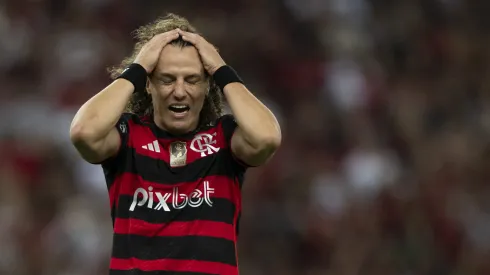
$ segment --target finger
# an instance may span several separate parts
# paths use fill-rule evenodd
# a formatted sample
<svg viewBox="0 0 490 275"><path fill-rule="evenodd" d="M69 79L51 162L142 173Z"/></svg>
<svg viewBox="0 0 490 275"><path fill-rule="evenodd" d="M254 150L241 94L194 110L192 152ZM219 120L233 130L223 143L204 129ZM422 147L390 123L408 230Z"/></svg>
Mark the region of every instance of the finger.
<svg viewBox="0 0 490 275"><path fill-rule="evenodd" d="M152 38L149 43L149 47L156 50L156 49L160 49L172 41L178 38L179 34L175 31L171 31L171 32L162 33L157 35Z"/></svg>
<svg viewBox="0 0 490 275"><path fill-rule="evenodd" d="M185 31L184 31L180 29L176 29L180 35L184 35L188 37L197 38L195 37L199 36L198 34Z"/></svg>
<svg viewBox="0 0 490 275"><path fill-rule="evenodd" d="M157 35L158 37L157 39L159 43L157 44L161 44L161 42L164 42L165 44L173 40L178 38L179 34L176 29L171 31L163 33Z"/></svg>
<svg viewBox="0 0 490 275"><path fill-rule="evenodd" d="M162 43L167 44L176 39L179 37L179 33L175 30L173 31L172 31L166 34L162 39Z"/></svg>
<svg viewBox="0 0 490 275"><path fill-rule="evenodd" d="M180 30L181 29L178 29L178 33L181 35L183 40L188 42L196 46L198 46L198 41L199 43L200 36L194 33L192 33Z"/></svg>
<svg viewBox="0 0 490 275"><path fill-rule="evenodd" d="M149 43L154 43L159 44L159 42L161 42L169 38L170 37L174 37L178 35L178 32L175 30L173 30L171 31L157 34L150 39Z"/></svg>

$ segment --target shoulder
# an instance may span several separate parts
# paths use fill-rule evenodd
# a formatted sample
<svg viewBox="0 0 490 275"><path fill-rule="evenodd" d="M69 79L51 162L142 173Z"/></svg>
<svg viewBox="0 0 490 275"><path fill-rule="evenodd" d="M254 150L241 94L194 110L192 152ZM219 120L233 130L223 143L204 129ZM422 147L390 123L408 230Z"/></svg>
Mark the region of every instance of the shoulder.
<svg viewBox="0 0 490 275"><path fill-rule="evenodd" d="M132 138L131 137L135 135L135 132L141 132L141 128L148 127L149 123L145 119L144 117L141 117L133 113L123 113L120 117L115 127L118 132L120 136L121 142L120 150L122 153L126 147L130 147L131 142Z"/></svg>
<svg viewBox="0 0 490 275"><path fill-rule="evenodd" d="M230 141L235 130L237 126L234 116L230 114L228 114L221 116L216 122L216 124L222 131L226 140L229 142Z"/></svg>
<svg viewBox="0 0 490 275"><path fill-rule="evenodd" d="M119 131L123 132L128 132L129 130L133 125L148 126L151 120L147 117L143 116L138 116L137 114L131 113L123 113L120 118L116 126L117 126Z"/></svg>
<svg viewBox="0 0 490 275"><path fill-rule="evenodd" d="M226 114L217 119L217 121L218 123L227 124L233 123L236 124L234 116L231 114Z"/></svg>
<svg viewBox="0 0 490 275"><path fill-rule="evenodd" d="M141 132L141 126L145 127L146 124L148 124L145 120L145 118L133 113L123 113L120 117L115 126L120 138L120 144L116 155L108 159L101 163L104 169L115 169L116 165L120 164L128 155L132 154L135 136L138 137Z"/></svg>
<svg viewBox="0 0 490 275"><path fill-rule="evenodd" d="M148 117L142 116L132 113L123 113L120 118L120 121L131 122L139 124L143 124L149 120Z"/></svg>
<svg viewBox="0 0 490 275"><path fill-rule="evenodd" d="M226 134L225 135L229 134L233 132L237 125L234 116L230 114L225 114L227 115L223 115L214 121L206 125L205 127L201 128L200 132L206 132L212 130L217 130L222 131Z"/></svg>
<svg viewBox="0 0 490 275"><path fill-rule="evenodd" d="M231 114L226 114L221 116L212 122L209 123L202 128L202 130L207 130L213 128L218 128L224 126L222 125L227 125L233 123L234 123L235 119L233 115Z"/></svg>

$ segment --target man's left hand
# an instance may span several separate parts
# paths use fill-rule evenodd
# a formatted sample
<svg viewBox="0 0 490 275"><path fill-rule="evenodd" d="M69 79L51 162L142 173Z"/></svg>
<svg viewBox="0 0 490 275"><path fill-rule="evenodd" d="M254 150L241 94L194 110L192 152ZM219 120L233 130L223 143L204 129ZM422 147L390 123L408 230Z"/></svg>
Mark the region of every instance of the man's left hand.
<svg viewBox="0 0 490 275"><path fill-rule="evenodd" d="M201 57L205 69L211 76L222 66L226 65L226 64L219 54L216 48L210 43L204 39L204 38L197 34L184 31L178 29L179 34L181 35L183 40L188 42L194 45L198 51Z"/></svg>

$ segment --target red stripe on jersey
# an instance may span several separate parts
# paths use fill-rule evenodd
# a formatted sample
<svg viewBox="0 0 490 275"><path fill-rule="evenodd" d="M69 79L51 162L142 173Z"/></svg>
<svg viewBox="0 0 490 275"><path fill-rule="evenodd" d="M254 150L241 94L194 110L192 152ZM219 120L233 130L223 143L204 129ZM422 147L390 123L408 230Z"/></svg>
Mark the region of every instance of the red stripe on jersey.
<svg viewBox="0 0 490 275"><path fill-rule="evenodd" d="M222 222L207 221L203 220L187 221L174 221L164 224L156 224L137 219L129 218L131 219L116 218L114 229L114 233L119 234L133 234L150 237L157 236L164 236L168 237L172 236L201 236L221 238L233 241L235 240L235 229L233 225Z"/></svg>
<svg viewBox="0 0 490 275"><path fill-rule="evenodd" d="M144 271L163 271L186 272L196 272L225 275L238 275L238 267L216 262L212 262L192 260L177 260L171 259L149 260L142 260L134 258L124 259L112 258L110 264L110 269L115 270L123 270L138 269Z"/></svg>
<svg viewBox="0 0 490 275"><path fill-rule="evenodd" d="M222 130L221 124L206 130L198 133L193 139L183 140L182 138L164 139L157 139L148 126L137 124L133 122L130 126L131 127L131 141L129 141L129 145L135 149L135 152L141 155L165 161L166 163L170 163L170 148L172 143L176 141L181 142L185 142L186 148L186 165L207 156L215 153L220 150L228 147L224 134ZM157 140L157 144L153 143Z"/></svg>

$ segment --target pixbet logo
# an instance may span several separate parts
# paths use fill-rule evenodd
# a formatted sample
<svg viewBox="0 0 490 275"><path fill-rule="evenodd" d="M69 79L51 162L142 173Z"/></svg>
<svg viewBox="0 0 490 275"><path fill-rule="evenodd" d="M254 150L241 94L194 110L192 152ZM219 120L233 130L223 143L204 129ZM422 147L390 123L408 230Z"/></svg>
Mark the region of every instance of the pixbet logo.
<svg viewBox="0 0 490 275"><path fill-rule="evenodd" d="M150 186L147 190L143 188L138 188L134 193L132 203L129 209L132 212L138 206L142 206L146 204L146 207L151 209L158 210L171 211L169 204L175 209L182 209L188 205L191 207L200 207L204 202L210 206L213 204L209 195L214 193L214 188L209 187L209 181L204 181L204 192L198 189L196 189L188 195L179 193L178 187L174 187L172 192L170 193L153 192L153 187ZM168 201L171 195L172 197L171 203ZM158 203L154 200L156 195Z"/></svg>
<svg viewBox="0 0 490 275"><path fill-rule="evenodd" d="M212 145L217 143L218 142L214 139L217 133L211 134L213 135L205 133L203 134L199 134L195 136L190 145L191 149L196 152L201 153L201 157L205 157L207 155L205 154L210 155L219 151L221 149Z"/></svg>

